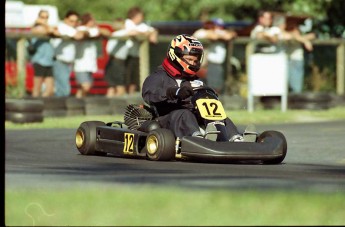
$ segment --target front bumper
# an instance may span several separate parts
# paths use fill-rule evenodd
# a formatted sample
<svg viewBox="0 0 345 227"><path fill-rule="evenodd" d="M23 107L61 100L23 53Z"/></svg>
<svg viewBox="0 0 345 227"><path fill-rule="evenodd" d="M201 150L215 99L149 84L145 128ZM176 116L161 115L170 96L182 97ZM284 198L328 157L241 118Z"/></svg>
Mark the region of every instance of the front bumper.
<svg viewBox="0 0 345 227"><path fill-rule="evenodd" d="M272 160L283 156L284 154L283 148L284 150L283 140L274 137L268 138L262 142L218 142L205 139L201 138L188 136L181 139L181 156L190 159L224 161L250 161L259 160L263 161Z"/></svg>

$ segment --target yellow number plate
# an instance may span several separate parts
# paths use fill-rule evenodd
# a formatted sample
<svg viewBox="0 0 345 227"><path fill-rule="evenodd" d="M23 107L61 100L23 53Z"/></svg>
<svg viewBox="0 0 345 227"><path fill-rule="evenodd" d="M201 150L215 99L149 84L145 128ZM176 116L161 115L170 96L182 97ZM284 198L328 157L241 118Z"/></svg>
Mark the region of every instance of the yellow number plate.
<svg viewBox="0 0 345 227"><path fill-rule="evenodd" d="M124 136L124 146L123 153L126 154L133 154L134 148L134 134L130 133L125 133Z"/></svg>
<svg viewBox="0 0 345 227"><path fill-rule="evenodd" d="M213 99L200 99L196 101L196 102L198 109L202 118L209 120L223 120L226 118L226 114L223 107L221 102L219 100Z"/></svg>

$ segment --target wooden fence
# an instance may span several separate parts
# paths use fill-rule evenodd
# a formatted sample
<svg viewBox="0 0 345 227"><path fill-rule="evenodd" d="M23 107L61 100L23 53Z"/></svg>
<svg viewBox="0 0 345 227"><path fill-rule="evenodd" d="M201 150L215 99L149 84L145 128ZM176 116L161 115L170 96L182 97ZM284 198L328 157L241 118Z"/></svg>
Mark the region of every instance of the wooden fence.
<svg viewBox="0 0 345 227"><path fill-rule="evenodd" d="M336 93L339 95L343 95L345 91L345 39L334 39L336 38L324 40L318 39L312 42L315 45L330 45L336 47ZM6 32L6 39L10 38L14 38L18 39L17 46L17 63L18 81L25 81L26 75L26 44L25 46L26 40L37 36L30 33L12 33ZM150 46L147 40L143 39L140 49L140 78L141 82L145 79L150 72L150 59L149 50ZM248 56L253 53L253 43L251 39L246 37L240 37L228 43L228 58L230 59L232 55L234 45L238 44L242 44L246 45L246 61L249 59ZM173 36L160 35L158 39L159 42L168 42L175 37ZM227 61L227 76L230 72L231 75L231 67L229 63L231 61ZM25 90L25 83L23 82L18 84L24 87L21 89ZM207 40L201 40L202 42L207 43Z"/></svg>

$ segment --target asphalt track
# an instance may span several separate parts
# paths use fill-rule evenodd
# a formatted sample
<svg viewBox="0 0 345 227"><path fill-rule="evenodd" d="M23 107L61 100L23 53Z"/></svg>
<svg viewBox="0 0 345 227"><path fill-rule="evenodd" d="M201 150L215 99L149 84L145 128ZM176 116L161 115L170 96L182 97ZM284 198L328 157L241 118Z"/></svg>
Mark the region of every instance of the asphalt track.
<svg viewBox="0 0 345 227"><path fill-rule="evenodd" d="M156 162L139 159L127 159L110 156L105 157L80 155L75 146L75 129L46 129L24 130L5 130L5 188L13 187L20 188L28 187L32 188L53 187L69 187L75 185L131 185L174 186L184 188L213 189L217 188L239 190L251 189L258 190L288 190L328 192L345 191L345 121L325 122L264 125L257 125L257 131L261 132L265 130L277 130L283 133L286 137L288 145L288 153L282 164L276 165L257 165L184 162L179 161L165 162ZM245 127L239 125L240 130Z"/></svg>

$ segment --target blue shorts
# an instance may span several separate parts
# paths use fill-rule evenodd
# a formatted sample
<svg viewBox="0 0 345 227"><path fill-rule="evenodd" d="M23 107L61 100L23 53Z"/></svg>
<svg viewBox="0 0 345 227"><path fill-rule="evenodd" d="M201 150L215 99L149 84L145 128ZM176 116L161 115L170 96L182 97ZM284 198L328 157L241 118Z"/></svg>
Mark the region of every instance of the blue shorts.
<svg viewBox="0 0 345 227"><path fill-rule="evenodd" d="M78 84L90 83L94 82L93 81L92 73L90 72L75 72L76 80Z"/></svg>

